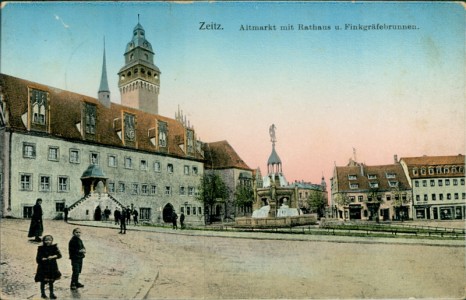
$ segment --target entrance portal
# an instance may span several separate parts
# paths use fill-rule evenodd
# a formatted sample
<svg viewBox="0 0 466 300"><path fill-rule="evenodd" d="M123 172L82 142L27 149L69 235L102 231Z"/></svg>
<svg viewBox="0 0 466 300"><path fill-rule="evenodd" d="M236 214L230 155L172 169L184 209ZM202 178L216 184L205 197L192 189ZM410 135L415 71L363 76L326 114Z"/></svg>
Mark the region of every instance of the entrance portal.
<svg viewBox="0 0 466 300"><path fill-rule="evenodd" d="M172 215L174 210L173 205L172 206L169 202L168 205L167 203L163 209L163 221L167 223L171 223L172 221Z"/></svg>

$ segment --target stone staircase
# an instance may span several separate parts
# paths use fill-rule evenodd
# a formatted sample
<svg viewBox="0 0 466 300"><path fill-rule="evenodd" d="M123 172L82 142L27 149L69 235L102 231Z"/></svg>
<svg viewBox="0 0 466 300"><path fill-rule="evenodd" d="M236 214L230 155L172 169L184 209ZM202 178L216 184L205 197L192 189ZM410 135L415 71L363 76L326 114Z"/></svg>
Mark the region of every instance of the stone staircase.
<svg viewBox="0 0 466 300"><path fill-rule="evenodd" d="M71 205L69 207L69 213L68 218L74 220L94 220L94 213L97 206L100 206L102 212L107 206L111 211L113 217L114 210L118 207L121 209L124 205L116 199L111 195L107 193L103 193L93 192L83 197Z"/></svg>

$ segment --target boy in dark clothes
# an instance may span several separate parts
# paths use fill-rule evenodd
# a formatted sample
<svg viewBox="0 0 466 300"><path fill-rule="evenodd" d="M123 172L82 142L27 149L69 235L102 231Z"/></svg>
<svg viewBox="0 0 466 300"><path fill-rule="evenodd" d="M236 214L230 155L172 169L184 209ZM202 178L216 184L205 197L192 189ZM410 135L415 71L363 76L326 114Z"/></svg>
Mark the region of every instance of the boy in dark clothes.
<svg viewBox="0 0 466 300"><path fill-rule="evenodd" d="M80 240L81 231L78 227L73 230L73 236L69 242L69 256L71 261L72 269L72 275L70 288L74 290L85 286L79 282L79 275L81 272L83 263L83 259L85 256L86 250L81 239Z"/></svg>

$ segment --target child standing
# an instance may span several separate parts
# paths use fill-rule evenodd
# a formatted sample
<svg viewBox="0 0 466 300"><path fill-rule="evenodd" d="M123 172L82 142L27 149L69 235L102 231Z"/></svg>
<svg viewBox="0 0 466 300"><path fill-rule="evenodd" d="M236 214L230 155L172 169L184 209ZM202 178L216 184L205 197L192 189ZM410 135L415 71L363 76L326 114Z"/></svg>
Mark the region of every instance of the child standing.
<svg viewBox="0 0 466 300"><path fill-rule="evenodd" d="M38 253L37 251L36 261L38 265L37 270L35 277L35 282L40 282L41 297L46 299L45 288L46 283L50 284L49 285L50 295L50 299L55 299L57 298L54 293L54 286L53 288L54 281L60 279L61 275L56 260L61 258L62 256L56 244L52 244L53 242L53 238L50 234L43 237L43 245L38 247Z"/></svg>
<svg viewBox="0 0 466 300"><path fill-rule="evenodd" d="M69 256L71 261L72 269L72 275L70 288L74 290L85 286L79 282L79 275L81 272L83 263L83 259L85 256L86 250L80 237L81 235L81 231L78 227L73 230L73 236L69 242Z"/></svg>

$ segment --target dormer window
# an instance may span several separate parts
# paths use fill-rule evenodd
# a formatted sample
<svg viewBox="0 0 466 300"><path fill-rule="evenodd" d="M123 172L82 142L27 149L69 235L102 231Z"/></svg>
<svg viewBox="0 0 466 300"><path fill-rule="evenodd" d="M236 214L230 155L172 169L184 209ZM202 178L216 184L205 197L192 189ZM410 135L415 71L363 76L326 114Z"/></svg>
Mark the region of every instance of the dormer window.
<svg viewBox="0 0 466 300"><path fill-rule="evenodd" d="M135 116L131 114L125 113L124 116L124 137L125 143L132 142L134 142L136 138L136 129Z"/></svg>
<svg viewBox="0 0 466 300"><path fill-rule="evenodd" d="M355 183L351 183L350 186L351 189L358 189L359 188L359 184Z"/></svg>
<svg viewBox="0 0 466 300"><path fill-rule="evenodd" d="M377 179L377 176L374 174L368 174L368 179L372 180Z"/></svg>
<svg viewBox="0 0 466 300"><path fill-rule="evenodd" d="M392 187L398 187L398 181L389 181L389 186Z"/></svg>
<svg viewBox="0 0 466 300"><path fill-rule="evenodd" d="M167 147L168 135L168 126L166 122L163 122L159 121L158 124L158 141L159 147Z"/></svg>
<svg viewBox="0 0 466 300"><path fill-rule="evenodd" d="M85 127L84 125L86 135L95 135L96 131L96 118L97 112L95 104L85 103Z"/></svg>
<svg viewBox="0 0 466 300"><path fill-rule="evenodd" d="M32 124L39 125L45 125L46 123L46 109L48 104L47 101L48 97L48 93L46 92L34 89L30 89L30 106L32 110Z"/></svg>
<svg viewBox="0 0 466 300"><path fill-rule="evenodd" d="M394 173L386 173L386 177L387 179L391 179L396 178L396 174Z"/></svg>
<svg viewBox="0 0 466 300"><path fill-rule="evenodd" d="M428 173L429 171L429 175L433 175L434 173L434 169L432 166L430 169L429 167Z"/></svg>
<svg viewBox="0 0 466 300"><path fill-rule="evenodd" d="M421 175L426 175L426 168L422 168L421 171Z"/></svg>
<svg viewBox="0 0 466 300"><path fill-rule="evenodd" d="M348 179L351 180L357 180L357 175L348 175Z"/></svg>
<svg viewBox="0 0 466 300"><path fill-rule="evenodd" d="M412 172L413 174L413 175L417 176L418 174L418 169L417 168L413 168Z"/></svg>
<svg viewBox="0 0 466 300"><path fill-rule="evenodd" d="M371 182L369 183L370 187L371 188L378 188L379 186L378 182Z"/></svg>
<svg viewBox="0 0 466 300"><path fill-rule="evenodd" d="M190 153L194 153L194 132L191 130L187 130L187 152Z"/></svg>

